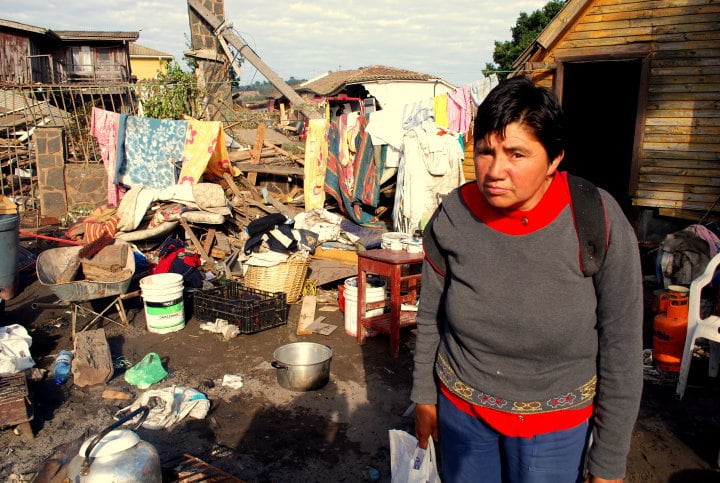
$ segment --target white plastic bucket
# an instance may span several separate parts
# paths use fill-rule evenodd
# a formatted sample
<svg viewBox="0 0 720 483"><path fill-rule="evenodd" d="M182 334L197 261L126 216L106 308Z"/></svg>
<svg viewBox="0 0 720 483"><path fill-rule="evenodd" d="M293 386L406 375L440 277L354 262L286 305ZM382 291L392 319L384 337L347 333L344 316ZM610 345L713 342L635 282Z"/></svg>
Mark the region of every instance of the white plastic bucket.
<svg viewBox="0 0 720 483"><path fill-rule="evenodd" d="M147 276L141 279L139 283L145 308L146 322L148 331L161 334L179 331L185 327L184 301L183 296L184 283L182 275L174 273L164 273Z"/></svg>
<svg viewBox="0 0 720 483"><path fill-rule="evenodd" d="M358 298L357 277L347 278L344 284L345 311L344 312L345 330L346 334L355 337L357 334L357 304ZM386 285L385 281L377 277L372 277L368 276L366 287L366 303L383 301L386 297ZM383 314L383 307L366 311L366 317L374 316Z"/></svg>

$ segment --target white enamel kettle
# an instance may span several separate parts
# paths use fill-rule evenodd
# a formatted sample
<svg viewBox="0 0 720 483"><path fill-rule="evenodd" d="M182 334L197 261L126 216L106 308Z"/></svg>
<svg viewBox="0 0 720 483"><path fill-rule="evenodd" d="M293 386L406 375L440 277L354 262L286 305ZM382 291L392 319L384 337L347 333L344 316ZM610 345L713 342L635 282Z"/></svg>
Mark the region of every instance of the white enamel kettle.
<svg viewBox="0 0 720 483"><path fill-rule="evenodd" d="M75 483L103 483L107 482L126 483L162 483L160 459L156 449L150 444L142 440L134 431L140 427L149 413L149 407L142 406L106 428L97 435L85 441L76 456L69 463L67 469L68 481ZM142 412L140 420L132 430L126 429L116 429Z"/></svg>

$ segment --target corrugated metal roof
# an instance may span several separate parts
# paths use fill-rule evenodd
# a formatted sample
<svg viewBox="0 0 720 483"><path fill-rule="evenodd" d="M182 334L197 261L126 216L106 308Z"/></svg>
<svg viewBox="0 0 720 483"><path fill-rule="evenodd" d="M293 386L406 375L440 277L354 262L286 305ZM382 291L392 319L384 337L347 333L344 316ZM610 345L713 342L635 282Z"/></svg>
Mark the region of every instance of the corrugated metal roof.
<svg viewBox="0 0 720 483"><path fill-rule="evenodd" d="M56 30L52 31L62 40L67 41L105 40L114 40L135 41L139 36L139 32L129 32L115 31L111 32L95 31L63 31Z"/></svg>
<svg viewBox="0 0 720 483"><path fill-rule="evenodd" d="M322 96L333 95L344 87L351 84L359 84L365 82L372 82L386 80L431 81L439 78L430 75L397 68L376 65L352 70L329 72L317 78L306 82L296 87L297 92L309 91Z"/></svg>
<svg viewBox="0 0 720 483"><path fill-rule="evenodd" d="M44 35L53 34L50 30L46 28L38 27L9 20L4 19L0 19L0 26L14 29L34 33Z"/></svg>
<svg viewBox="0 0 720 483"><path fill-rule="evenodd" d="M130 44L129 49L130 57L141 57L164 58L172 59L175 57L173 55L148 47L147 47L134 42Z"/></svg>
<svg viewBox="0 0 720 483"><path fill-rule="evenodd" d="M25 123L32 124L43 118L51 118L44 125L66 125L69 114L65 111L51 105L46 101L38 101L20 94L16 91L5 89L0 89L0 127L8 127L17 126Z"/></svg>
<svg viewBox="0 0 720 483"><path fill-rule="evenodd" d="M65 41L100 40L114 40L135 41L139 36L139 32L109 31L111 32L97 31L70 31L54 30L46 28L34 26L0 18L0 26L43 35L49 35Z"/></svg>

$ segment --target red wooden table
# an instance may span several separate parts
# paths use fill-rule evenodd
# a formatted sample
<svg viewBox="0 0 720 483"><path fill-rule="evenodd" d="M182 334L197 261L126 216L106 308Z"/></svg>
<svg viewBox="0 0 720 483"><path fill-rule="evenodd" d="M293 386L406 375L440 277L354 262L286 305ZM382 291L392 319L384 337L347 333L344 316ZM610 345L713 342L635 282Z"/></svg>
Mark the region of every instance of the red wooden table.
<svg viewBox="0 0 720 483"><path fill-rule="evenodd" d="M404 250L377 249L358 252L358 272L357 283L358 287L357 304L357 342L362 345L365 341L365 328L374 329L379 332L390 336L391 352L391 357L397 357L399 353L400 335L400 328L415 325L415 311L401 311L402 303L415 303L417 298L423 259L423 253L410 253ZM374 316L366 316L366 311L386 306L386 300L366 303L365 299L367 283L365 278L369 274L375 274L385 278L390 288L390 312Z"/></svg>

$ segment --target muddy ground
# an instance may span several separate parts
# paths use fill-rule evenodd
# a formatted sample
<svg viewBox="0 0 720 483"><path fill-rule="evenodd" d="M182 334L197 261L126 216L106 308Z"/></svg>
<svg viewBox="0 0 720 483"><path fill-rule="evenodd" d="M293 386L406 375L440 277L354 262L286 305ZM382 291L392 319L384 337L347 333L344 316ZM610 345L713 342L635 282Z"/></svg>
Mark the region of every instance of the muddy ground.
<svg viewBox="0 0 720 483"><path fill-rule="evenodd" d="M403 415L409 405L414 333L404 329L399 358L389 357L389 339L378 335L361 347L345 332L342 312L316 312L338 328L330 335L296 336L300 305L291 305L287 325L225 341L217 334L201 330L188 302L189 321L182 331L164 335L147 332L141 299L130 299L126 304L130 323L127 327L105 321L92 328L104 328L113 358L124 357L135 363L150 351L159 353L170 375L152 388L180 385L201 390L211 401L210 411L202 421L187 418L165 430L138 429L139 436L156 447L163 463L165 480L170 482L185 453L245 481L295 482L370 481L376 469L381 481L390 481L388 428L412 430L413 420ZM641 412L634 433L626 482L720 482L717 460L720 443L720 383L706 377L707 360L695 361L686 395L680 402L674 396L674 377L647 373ZM124 391L137 398L143 391L127 384L120 368L107 385L81 388L71 382L58 387L49 379L28 382L34 414L30 423L34 437L31 441L9 427L0 432L0 480L30 481L36 473L47 474L45 465L55 451L84 439L112 423L114 413L131 402L102 399L103 389ZM31 309L32 302L55 302L56 296L30 277L25 281L21 292L7 304L2 324L18 323L28 328L33 338L32 353L39 369L49 368L58 350L71 348L69 314L66 309ZM280 388L272 365L274 349L297 340L323 343L334 349L329 383L320 390L299 393ZM238 390L221 385L224 375L241 375L244 383ZM92 303L97 310L103 308L103 300Z"/></svg>

